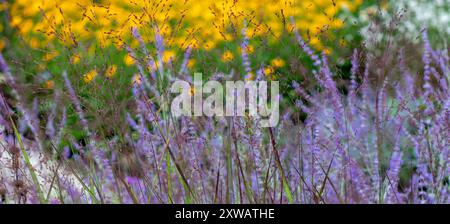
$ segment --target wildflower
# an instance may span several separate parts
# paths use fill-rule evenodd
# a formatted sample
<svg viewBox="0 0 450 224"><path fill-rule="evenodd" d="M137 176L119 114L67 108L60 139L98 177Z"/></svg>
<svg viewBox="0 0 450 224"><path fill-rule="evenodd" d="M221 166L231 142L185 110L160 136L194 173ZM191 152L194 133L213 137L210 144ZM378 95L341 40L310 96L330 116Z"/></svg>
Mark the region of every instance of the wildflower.
<svg viewBox="0 0 450 224"><path fill-rule="evenodd" d="M75 65L76 64L78 64L81 58L81 57L78 53L76 54L75 54L71 57L70 62Z"/></svg>
<svg viewBox="0 0 450 224"><path fill-rule="evenodd" d="M47 80L44 84L45 89L49 89L49 90L54 88L54 84L55 85L53 80Z"/></svg>
<svg viewBox="0 0 450 224"><path fill-rule="evenodd" d="M251 45L247 45L247 50L248 54L250 54L254 53L254 47Z"/></svg>
<svg viewBox="0 0 450 224"><path fill-rule="evenodd" d="M164 63L168 63L169 61L173 61L175 57L175 55L176 55L174 51L172 51L166 50L168 51L164 51L163 56L163 61Z"/></svg>
<svg viewBox="0 0 450 224"><path fill-rule="evenodd" d="M5 43L4 39L0 39L0 51L4 49L5 45Z"/></svg>
<svg viewBox="0 0 450 224"><path fill-rule="evenodd" d="M210 40L208 41L203 45L203 49L205 49L207 51L212 50L210 49L214 48L215 45L213 41Z"/></svg>
<svg viewBox="0 0 450 224"><path fill-rule="evenodd" d="M191 47L189 48L195 49L199 49L200 45L199 47L199 42L197 41L191 41L191 43L187 45ZM181 47L184 47L182 44Z"/></svg>
<svg viewBox="0 0 450 224"><path fill-rule="evenodd" d="M63 76L65 83L65 85L69 92L69 96L72 103L75 107L75 111L76 111L80 120L84 130L87 135L87 136L91 136L89 129L88 122L85 117L82 109L81 104L77 97L76 93L68 77L67 72L63 72ZM91 143L92 142L88 143L91 144Z"/></svg>
<svg viewBox="0 0 450 224"><path fill-rule="evenodd" d="M232 40L235 36L226 31L226 27L217 21L225 19L224 23L240 24L243 19L241 15L249 15L258 11L256 20L264 20L265 24L251 29L246 35L247 37L260 36L270 31L274 33L274 37L279 36L285 29L279 18L279 12L288 6L291 10L282 11L283 17L291 17L295 11L295 15L309 15L299 18L304 25L303 30L313 30L317 27L322 27L331 23L326 16L322 15L322 11L329 15L337 13L344 9L354 11L362 4L362 0L339 0L337 6L330 1L302 1L305 3L295 3L291 1L282 4L278 1L268 0L260 0L257 5L250 1L239 1L232 4L227 3L220 7L215 7L220 2L210 1L203 1L199 2L170 0L164 1L166 4L155 4L153 9L152 16L139 18L139 22L132 19L132 15L146 12L148 7L146 1L109 1L108 7L97 7L106 1L95 1L69 2L61 0L47 1L25 0L15 0L10 5L2 7L10 9L10 25L19 28L17 33L29 41L37 33L45 33L43 43L57 40L66 43L72 43L72 35L83 40L88 40L92 39L104 46L110 45L119 46L131 33L125 32L135 26L137 22L141 24L149 24L150 20L161 21L176 21L182 16L191 32L175 32L184 27L174 26L165 26L161 30L161 36L165 37L169 36L174 39L174 47L184 48L188 39L192 39L191 33L198 32L200 36L214 43L201 46L206 50L212 49L220 40ZM35 19L42 11L48 19L37 20ZM206 29L198 29L206 26L214 23L214 27ZM49 27L58 27L58 32L52 32ZM185 9L191 9L186 13L179 13ZM137 46L138 42L134 41L132 46ZM85 29L92 26L96 29ZM79 10L81 4L83 9ZM338 22L336 27L340 27Z"/></svg>
<svg viewBox="0 0 450 224"><path fill-rule="evenodd" d="M240 45L241 56L243 65L248 77L251 72L252 72L251 65L251 63L248 57L247 46L248 48L248 38L245 37L247 31L246 27L241 30L244 37Z"/></svg>
<svg viewBox="0 0 450 224"><path fill-rule="evenodd" d="M185 51L182 63L180 70L180 74L184 74L186 71L188 67L189 69L188 65L190 58L189 60L191 53L192 49L189 45Z"/></svg>
<svg viewBox="0 0 450 224"><path fill-rule="evenodd" d="M113 66L108 67L105 73L105 74L107 78L112 78L115 74L117 70L117 66L115 65L111 65Z"/></svg>
<svg viewBox="0 0 450 224"><path fill-rule="evenodd" d="M253 72L249 72L246 76L245 78L247 81L251 81L255 80L255 76Z"/></svg>
<svg viewBox="0 0 450 224"><path fill-rule="evenodd" d="M196 91L195 87L191 86L189 89L189 94L190 96L194 96Z"/></svg>
<svg viewBox="0 0 450 224"><path fill-rule="evenodd" d="M275 78L275 73L274 75L275 70L272 66L269 66L265 67L263 71L264 73L264 74L268 80L274 80Z"/></svg>
<svg viewBox="0 0 450 224"><path fill-rule="evenodd" d="M135 64L134 58L132 57L128 54L124 57L124 62L127 66L131 66L131 65Z"/></svg>
<svg viewBox="0 0 450 224"><path fill-rule="evenodd" d="M153 71L157 69L157 65L158 66L156 61L152 61L152 63L148 63L148 65L146 67L148 71Z"/></svg>
<svg viewBox="0 0 450 224"><path fill-rule="evenodd" d="M39 47L40 45L39 41L35 38L31 38L30 43L29 43L31 47L35 49Z"/></svg>
<svg viewBox="0 0 450 224"><path fill-rule="evenodd" d="M188 68L191 68L195 65L196 61L195 59L189 59L187 65Z"/></svg>
<svg viewBox="0 0 450 224"><path fill-rule="evenodd" d="M322 46L320 42L320 39L318 37L314 37L309 40L309 45L310 45L317 49L320 49Z"/></svg>
<svg viewBox="0 0 450 224"><path fill-rule="evenodd" d="M246 53L249 54L255 53L254 52L254 47L253 46L248 44L245 49L246 49Z"/></svg>
<svg viewBox="0 0 450 224"><path fill-rule="evenodd" d="M46 53L44 57L44 61L48 61L46 62L50 61L59 55L57 51L52 51L47 53Z"/></svg>
<svg viewBox="0 0 450 224"><path fill-rule="evenodd" d="M271 65L276 68L279 68L284 66L285 65L285 61L283 59L279 58L276 58L271 61Z"/></svg>
<svg viewBox="0 0 450 224"><path fill-rule="evenodd" d="M228 51L226 51L222 54L222 58L221 56L222 61L227 62L231 61L231 59L232 61L234 57L232 53L233 52L226 50Z"/></svg>
<svg viewBox="0 0 450 224"><path fill-rule="evenodd" d="M274 68L271 66L266 66L268 67L264 68L264 73L267 77L268 76L274 73Z"/></svg>
<svg viewBox="0 0 450 224"><path fill-rule="evenodd" d="M135 74L132 79L132 83L133 85L136 84L140 85L142 81L141 78L140 74Z"/></svg>
<svg viewBox="0 0 450 224"><path fill-rule="evenodd" d="M97 75L97 71L95 69L93 70L92 70L87 73L83 76L83 81L86 83L90 83Z"/></svg>

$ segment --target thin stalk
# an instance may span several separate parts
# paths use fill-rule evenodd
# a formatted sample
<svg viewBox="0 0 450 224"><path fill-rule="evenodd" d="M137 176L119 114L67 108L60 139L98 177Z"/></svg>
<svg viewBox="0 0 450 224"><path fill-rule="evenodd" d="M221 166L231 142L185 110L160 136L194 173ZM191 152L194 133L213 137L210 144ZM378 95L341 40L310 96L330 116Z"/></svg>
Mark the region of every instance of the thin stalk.
<svg viewBox="0 0 450 224"><path fill-rule="evenodd" d="M30 161L26 151L23 144L21 137L11 116L9 116L10 121L12 125L14 132L15 135L19 143L24 159L25 162L29 171L37 191L40 203L42 204L46 204L47 202L44 197L43 193L41 189L39 181L32 165Z"/></svg>

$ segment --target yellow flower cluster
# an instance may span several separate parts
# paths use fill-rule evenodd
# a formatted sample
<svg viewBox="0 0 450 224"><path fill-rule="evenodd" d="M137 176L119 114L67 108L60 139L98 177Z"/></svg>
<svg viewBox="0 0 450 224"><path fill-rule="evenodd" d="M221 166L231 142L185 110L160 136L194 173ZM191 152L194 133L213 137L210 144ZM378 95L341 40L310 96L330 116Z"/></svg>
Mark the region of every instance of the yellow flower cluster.
<svg viewBox="0 0 450 224"><path fill-rule="evenodd" d="M15 0L8 7L11 17L11 25L17 28L21 34L32 47L42 47L56 39L67 45L76 45L79 41L93 40L101 46L115 45L120 46L124 41L131 40L130 29L137 26L145 41L151 41L154 36L155 25L158 28L167 45L176 49L181 49L189 46L208 50L214 48L220 41L229 41L238 37L245 20L248 26L248 37L263 36L271 40L275 39L285 30L290 30L290 16L294 17L297 27L303 31L308 30L312 38L311 42L314 47L321 47L320 41L314 38L314 34L330 29L340 28L343 22L334 16L341 10L356 10L363 0L260 0L256 1L230 0L98 0L78 0L74 1L60 0Z"/></svg>
<svg viewBox="0 0 450 224"><path fill-rule="evenodd" d="M94 80L94 79L98 74L96 70L94 70L96 69L92 70L85 74L83 77L84 82L88 83Z"/></svg>

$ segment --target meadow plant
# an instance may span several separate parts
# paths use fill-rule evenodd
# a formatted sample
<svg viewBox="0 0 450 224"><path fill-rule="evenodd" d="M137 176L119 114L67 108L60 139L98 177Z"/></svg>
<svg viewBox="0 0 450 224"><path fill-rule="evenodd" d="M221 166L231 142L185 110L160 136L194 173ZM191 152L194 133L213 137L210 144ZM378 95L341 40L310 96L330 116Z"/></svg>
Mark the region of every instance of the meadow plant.
<svg viewBox="0 0 450 224"><path fill-rule="evenodd" d="M165 43L158 27L154 27L156 55L152 55L138 29L131 29L131 34L139 44L137 48L125 46L138 71L131 87L133 101L124 115L128 127L112 135L104 135L101 130L92 129L91 123L95 118L86 116L83 100L67 72L62 73L65 88L54 90L54 99L49 110L40 110L37 97L30 106L21 94L22 83L17 81L4 58L0 55L0 71L5 75L10 97L5 97L6 91L2 90L0 100L0 203L318 203L450 203L449 156L449 63L448 50L434 50L429 42L426 28L422 34L423 47L421 68L415 73L408 65L404 52L390 51L393 67L380 68L367 49L355 49L351 57L351 78L343 84L339 84L336 70L326 53L315 52L292 25L297 47L313 61L313 69L307 72L315 78L315 88L307 88L294 80L288 87L295 93L294 103L283 94L279 99L284 102L278 127L261 127L261 118L249 116L209 117L171 116L170 104L173 97L168 88L177 78L192 83L191 72L187 65L191 52L190 46L185 51L180 69L175 70L163 62ZM241 77L258 80L267 79L264 64L258 71L253 71L246 49L248 42L245 24L242 33L242 65L246 74L211 74L210 79L221 83ZM66 129L68 110L74 111L83 136L75 136Z"/></svg>

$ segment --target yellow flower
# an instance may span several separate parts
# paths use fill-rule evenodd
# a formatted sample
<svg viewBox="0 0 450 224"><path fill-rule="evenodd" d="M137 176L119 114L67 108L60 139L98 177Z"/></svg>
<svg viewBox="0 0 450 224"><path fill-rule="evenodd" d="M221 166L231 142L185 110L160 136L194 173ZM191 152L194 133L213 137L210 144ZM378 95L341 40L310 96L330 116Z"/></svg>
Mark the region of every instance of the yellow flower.
<svg viewBox="0 0 450 224"><path fill-rule="evenodd" d="M135 61L133 57L131 57L128 53L124 58L124 62L127 66L131 66L131 65L135 64Z"/></svg>
<svg viewBox="0 0 450 224"><path fill-rule="evenodd" d="M228 41L232 41L234 39L234 35L230 34L228 34L228 33L224 35L224 40Z"/></svg>
<svg viewBox="0 0 450 224"><path fill-rule="evenodd" d="M343 27L344 23L341 19L337 19L333 21L332 26L334 29L339 29Z"/></svg>
<svg viewBox="0 0 450 224"><path fill-rule="evenodd" d="M46 55L44 57L44 61L48 61L47 62L52 60L53 59L58 56L58 52L54 51L53 51L46 53Z"/></svg>
<svg viewBox="0 0 450 224"><path fill-rule="evenodd" d="M191 86L189 89L189 94L190 96L194 96L194 95L196 91L195 87Z"/></svg>
<svg viewBox="0 0 450 224"><path fill-rule="evenodd" d="M160 33L167 42L175 42L167 46L185 48L193 39L200 38L208 40L211 44L202 44L202 48L208 51L224 40L232 40L237 37L229 32L229 27L240 29L243 23L243 19L251 15L255 21L262 21L256 27L250 26L245 34L249 37L264 37L272 41L286 30L279 18L281 9L285 19L294 16L298 28L303 32L328 25L332 28L339 28L343 24L338 22L334 24L328 19L344 10L356 11L364 0L347 0L331 1L327 0L279 1L272 0L244 1L209 0L195 1L165 0L163 4L155 4L149 9L147 1L105 0L94 1L90 0L69 1L65 0L46 1L42 0L13 0L0 4L0 10L9 10L10 18L9 25L16 27L19 35L24 39L28 40L38 34L44 33L42 41L39 46L58 41L65 43L73 43L72 36L77 37L78 41L94 40L96 46L102 46L113 45L119 48L125 40L130 40L130 29L137 25L142 34L148 34L150 29L138 24L147 24L153 21L162 22ZM48 19L34 20L35 17L40 16L42 11ZM386 8L388 1L384 0L380 3L382 8ZM168 21L182 21L181 25L168 23ZM138 41L134 40L129 42L133 47L138 45ZM146 37L154 35L143 35L145 42L150 42ZM57 26L58 32L52 32ZM269 30L274 35L267 35ZM138 16L148 14L152 16ZM90 50L89 55L94 53Z"/></svg>
<svg viewBox="0 0 450 224"><path fill-rule="evenodd" d="M195 65L196 61L195 59L189 59L187 65L188 68L191 68Z"/></svg>
<svg viewBox="0 0 450 224"><path fill-rule="evenodd" d="M190 46L191 49L198 49L199 47L199 42L195 40L192 41L187 45ZM184 47L183 45L182 47Z"/></svg>
<svg viewBox="0 0 450 224"><path fill-rule="evenodd" d="M53 89L55 84L54 85L54 81L52 80L47 80L44 84L44 88L49 89Z"/></svg>
<svg viewBox="0 0 450 224"><path fill-rule="evenodd" d="M9 2L5 1L1 3L0 4L0 11L3 11L8 9L8 3Z"/></svg>
<svg viewBox="0 0 450 224"><path fill-rule="evenodd" d="M38 48L40 44L38 40L36 38L32 38L29 43L32 49L33 48L35 49Z"/></svg>
<svg viewBox="0 0 450 224"><path fill-rule="evenodd" d="M271 66L266 66L268 67L264 68L264 74L267 76L271 75L274 71L274 68Z"/></svg>
<svg viewBox="0 0 450 224"><path fill-rule="evenodd" d="M73 65L74 63L74 65L79 63L79 62L81 58L81 56L77 53L78 54L74 54L71 58L70 60Z"/></svg>
<svg viewBox="0 0 450 224"><path fill-rule="evenodd" d="M271 65L276 68L279 68L284 66L285 65L285 61L283 59L279 58L276 58L271 61Z"/></svg>
<svg viewBox="0 0 450 224"><path fill-rule="evenodd" d="M212 50L210 49L214 48L215 45L213 41L209 40L210 41L205 42L203 46L203 48L207 51Z"/></svg>
<svg viewBox="0 0 450 224"><path fill-rule="evenodd" d="M105 73L106 77L111 78L114 76L117 70L117 66L115 65L111 65L113 66L108 67Z"/></svg>
<svg viewBox="0 0 450 224"><path fill-rule="evenodd" d="M132 79L132 82L130 82L134 85L135 84L139 84L137 85L141 84L142 80L141 82L141 78L140 74L135 74Z"/></svg>
<svg viewBox="0 0 450 224"><path fill-rule="evenodd" d="M0 51L4 49L5 45L5 43L4 39L0 39Z"/></svg>
<svg viewBox="0 0 450 224"><path fill-rule="evenodd" d="M246 49L246 53L248 54L252 54L254 51L254 47L251 45L247 45Z"/></svg>
<svg viewBox="0 0 450 224"><path fill-rule="evenodd" d="M231 59L232 61L234 57L232 53L233 52L226 50L228 51L226 51L222 54L222 58L221 56L222 61L227 62L231 61Z"/></svg>
<svg viewBox="0 0 450 224"><path fill-rule="evenodd" d="M168 63L169 61L173 61L175 57L175 55L176 55L174 51L167 50L167 52L166 50L163 54L163 61L164 63Z"/></svg>
<svg viewBox="0 0 450 224"><path fill-rule="evenodd" d="M274 80L275 78L275 73L274 75L275 69L271 66L267 66L269 67L264 68L264 74L268 80Z"/></svg>
<svg viewBox="0 0 450 224"><path fill-rule="evenodd" d="M322 48L322 45L319 38L315 37L313 37L312 39L311 37L309 44L319 50L323 49Z"/></svg>
<svg viewBox="0 0 450 224"><path fill-rule="evenodd" d="M87 73L83 76L83 79L85 83L89 83L97 76L97 72L94 68L94 70L92 70Z"/></svg>

